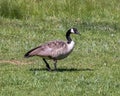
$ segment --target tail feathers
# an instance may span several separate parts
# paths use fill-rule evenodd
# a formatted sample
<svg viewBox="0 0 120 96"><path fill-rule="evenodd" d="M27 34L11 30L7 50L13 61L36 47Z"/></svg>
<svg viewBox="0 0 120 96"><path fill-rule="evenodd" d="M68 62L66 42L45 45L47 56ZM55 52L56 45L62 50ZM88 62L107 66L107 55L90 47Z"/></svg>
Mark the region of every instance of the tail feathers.
<svg viewBox="0 0 120 96"><path fill-rule="evenodd" d="M35 47L37 48L32 49L25 54L24 57L26 58L31 57L37 55L36 53L38 53L34 51L38 48L40 47Z"/></svg>
<svg viewBox="0 0 120 96"><path fill-rule="evenodd" d="M31 52L27 52L24 56L26 58L30 57L29 53Z"/></svg>
<svg viewBox="0 0 120 96"><path fill-rule="evenodd" d="M33 49L29 51L23 56L26 58L34 56L34 55L30 53L35 49Z"/></svg>

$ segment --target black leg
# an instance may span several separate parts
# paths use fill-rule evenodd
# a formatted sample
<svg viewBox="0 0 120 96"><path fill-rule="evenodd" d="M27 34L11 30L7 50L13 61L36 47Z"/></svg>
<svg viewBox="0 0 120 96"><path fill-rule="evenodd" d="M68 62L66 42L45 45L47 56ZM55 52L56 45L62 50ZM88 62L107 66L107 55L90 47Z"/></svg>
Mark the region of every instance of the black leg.
<svg viewBox="0 0 120 96"><path fill-rule="evenodd" d="M57 70L57 60L54 60L54 70Z"/></svg>
<svg viewBox="0 0 120 96"><path fill-rule="evenodd" d="M45 63L48 71L52 70L51 69L49 65L45 59L43 57L43 60Z"/></svg>

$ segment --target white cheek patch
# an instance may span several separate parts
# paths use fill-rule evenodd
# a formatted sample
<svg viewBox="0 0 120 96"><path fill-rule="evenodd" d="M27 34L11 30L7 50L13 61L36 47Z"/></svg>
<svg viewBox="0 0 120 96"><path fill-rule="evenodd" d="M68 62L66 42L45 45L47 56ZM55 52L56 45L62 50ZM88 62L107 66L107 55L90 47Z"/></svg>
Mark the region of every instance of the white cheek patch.
<svg viewBox="0 0 120 96"><path fill-rule="evenodd" d="M74 31L75 30L71 29L71 33L74 33Z"/></svg>

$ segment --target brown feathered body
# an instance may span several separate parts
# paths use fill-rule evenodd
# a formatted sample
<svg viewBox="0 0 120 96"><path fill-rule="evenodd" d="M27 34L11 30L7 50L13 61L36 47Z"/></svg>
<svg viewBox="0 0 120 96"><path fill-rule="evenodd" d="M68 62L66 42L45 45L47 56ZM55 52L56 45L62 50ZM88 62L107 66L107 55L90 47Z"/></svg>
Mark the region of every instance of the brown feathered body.
<svg viewBox="0 0 120 96"><path fill-rule="evenodd" d="M31 50L25 54L25 57L38 56L49 59L59 60L64 58L68 56L72 51L74 47L74 42L72 41L69 45L68 43L63 41L57 41L59 40L55 41L51 41L42 45L39 46Z"/></svg>

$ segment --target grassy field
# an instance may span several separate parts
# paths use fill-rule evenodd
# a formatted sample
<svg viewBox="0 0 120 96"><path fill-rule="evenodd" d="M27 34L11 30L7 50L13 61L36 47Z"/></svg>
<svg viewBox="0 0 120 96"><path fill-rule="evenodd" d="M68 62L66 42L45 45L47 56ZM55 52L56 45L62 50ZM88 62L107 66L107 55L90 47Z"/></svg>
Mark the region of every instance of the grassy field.
<svg viewBox="0 0 120 96"><path fill-rule="evenodd" d="M119 0L0 0L0 96L120 96L120 7ZM67 58L58 62L58 72L53 71L51 72L46 71L44 63L41 58L37 57L26 59L24 58L24 54L29 50L45 42L52 40L65 40L65 34L68 29L74 27L75 27L81 32L81 36L72 35L73 40L77 43L72 54ZM49 61L52 68L53 68L53 62Z"/></svg>

